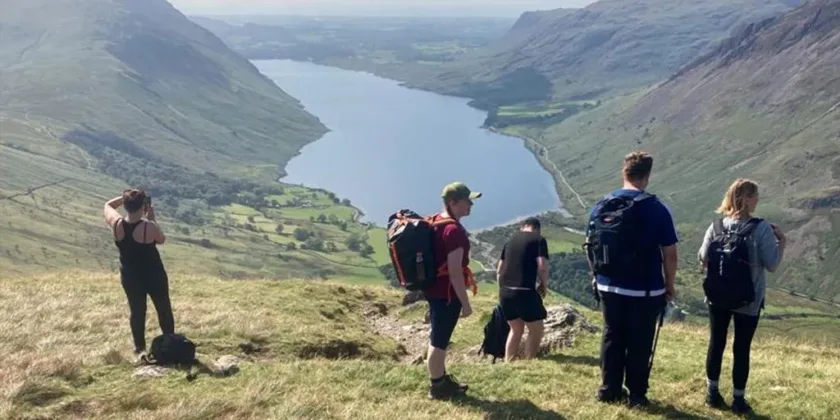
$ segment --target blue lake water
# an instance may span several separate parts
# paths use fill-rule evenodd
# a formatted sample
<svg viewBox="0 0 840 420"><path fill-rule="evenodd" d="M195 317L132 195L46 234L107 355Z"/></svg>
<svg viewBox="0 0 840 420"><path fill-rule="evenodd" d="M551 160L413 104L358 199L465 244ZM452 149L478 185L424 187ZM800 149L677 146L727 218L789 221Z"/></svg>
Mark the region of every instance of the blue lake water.
<svg viewBox="0 0 840 420"><path fill-rule="evenodd" d="M326 189L348 199L365 213L365 220L383 226L394 211L407 207L422 214L432 214L442 207L440 196L443 186L452 181L464 181L471 189L484 193L463 223L469 229L481 229L509 222L524 216L558 209L562 206L551 177L524 146L522 140L497 134L481 129L486 113L467 106L467 100L402 87L397 82L366 73L286 60L254 60L254 64L284 90L301 101L307 111L319 118L331 131L318 140L305 146L288 164L283 182Z"/></svg>

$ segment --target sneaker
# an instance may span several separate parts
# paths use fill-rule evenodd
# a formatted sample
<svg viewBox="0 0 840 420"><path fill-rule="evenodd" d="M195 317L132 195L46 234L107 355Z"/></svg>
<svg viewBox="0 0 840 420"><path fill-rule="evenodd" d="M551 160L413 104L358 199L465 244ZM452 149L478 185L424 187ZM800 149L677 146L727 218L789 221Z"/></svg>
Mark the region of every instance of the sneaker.
<svg viewBox="0 0 840 420"><path fill-rule="evenodd" d="M720 393L718 389L714 389L712 390L707 390L706 397L706 402L705 402L708 407L719 409L723 409L727 406L726 402L723 397Z"/></svg>
<svg viewBox="0 0 840 420"><path fill-rule="evenodd" d="M444 375L440 381L434 382L430 385L428 397L431 399L444 399L461 396L465 395L468 389L468 385L462 385L457 382L452 375Z"/></svg>
<svg viewBox="0 0 840 420"><path fill-rule="evenodd" d="M748 414L752 412L752 408L747 402L744 397L734 397L731 408L734 413L741 414Z"/></svg>
<svg viewBox="0 0 840 420"><path fill-rule="evenodd" d="M628 404L629 408L644 408L649 407L650 403L649 399L645 396L630 396Z"/></svg>
<svg viewBox="0 0 840 420"><path fill-rule="evenodd" d="M140 351L135 350L134 354L135 358L134 364L139 366L140 365L148 364L148 355L146 351L144 350L138 350Z"/></svg>

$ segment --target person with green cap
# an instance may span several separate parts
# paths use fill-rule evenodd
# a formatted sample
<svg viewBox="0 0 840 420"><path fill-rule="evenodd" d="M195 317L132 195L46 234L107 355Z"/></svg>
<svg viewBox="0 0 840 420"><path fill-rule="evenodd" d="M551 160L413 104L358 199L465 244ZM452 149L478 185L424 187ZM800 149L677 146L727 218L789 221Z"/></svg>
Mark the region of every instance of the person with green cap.
<svg viewBox="0 0 840 420"><path fill-rule="evenodd" d="M446 352L459 317L467 317L473 314L466 289L470 285L475 295L476 291L475 282L468 267L470 244L467 233L460 220L470 214L474 201L483 195L479 192L472 192L463 182L454 182L444 188L441 195L445 209L431 217L435 233L434 252L439 268L434 284L424 293L429 305L429 314L431 329L427 361L431 382L429 393L430 399L443 399L466 394L468 387L460 384L450 375L446 373L445 364Z"/></svg>

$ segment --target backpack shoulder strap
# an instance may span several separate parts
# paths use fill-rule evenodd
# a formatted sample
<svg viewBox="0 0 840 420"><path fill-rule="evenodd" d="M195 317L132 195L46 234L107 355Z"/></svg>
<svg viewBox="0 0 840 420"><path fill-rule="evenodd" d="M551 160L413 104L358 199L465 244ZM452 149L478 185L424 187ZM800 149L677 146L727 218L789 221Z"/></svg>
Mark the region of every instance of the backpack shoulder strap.
<svg viewBox="0 0 840 420"><path fill-rule="evenodd" d="M638 202L651 198L656 198L656 196L647 192L643 191L642 193L634 197L633 200L634 202Z"/></svg>
<svg viewBox="0 0 840 420"><path fill-rule="evenodd" d="M717 236L723 233L725 229L723 221L723 218L719 218L714 220L712 224L713 230L713 235Z"/></svg>
<svg viewBox="0 0 840 420"><path fill-rule="evenodd" d="M753 217L743 226L739 232L739 234L746 236L752 233L763 220L762 218L757 218Z"/></svg>
<svg viewBox="0 0 840 420"><path fill-rule="evenodd" d="M443 217L435 221L433 216L427 216L425 219L430 225L434 227L441 226L454 223L456 222L455 219L449 217L443 218Z"/></svg>

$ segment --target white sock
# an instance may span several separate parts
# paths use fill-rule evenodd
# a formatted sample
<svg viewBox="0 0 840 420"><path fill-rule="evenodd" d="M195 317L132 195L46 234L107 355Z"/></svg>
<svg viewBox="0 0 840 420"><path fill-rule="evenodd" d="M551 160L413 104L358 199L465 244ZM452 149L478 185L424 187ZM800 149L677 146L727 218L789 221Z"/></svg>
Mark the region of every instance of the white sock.
<svg viewBox="0 0 840 420"><path fill-rule="evenodd" d="M709 389L714 390L718 389L718 381L709 379L707 379L707 385Z"/></svg>

